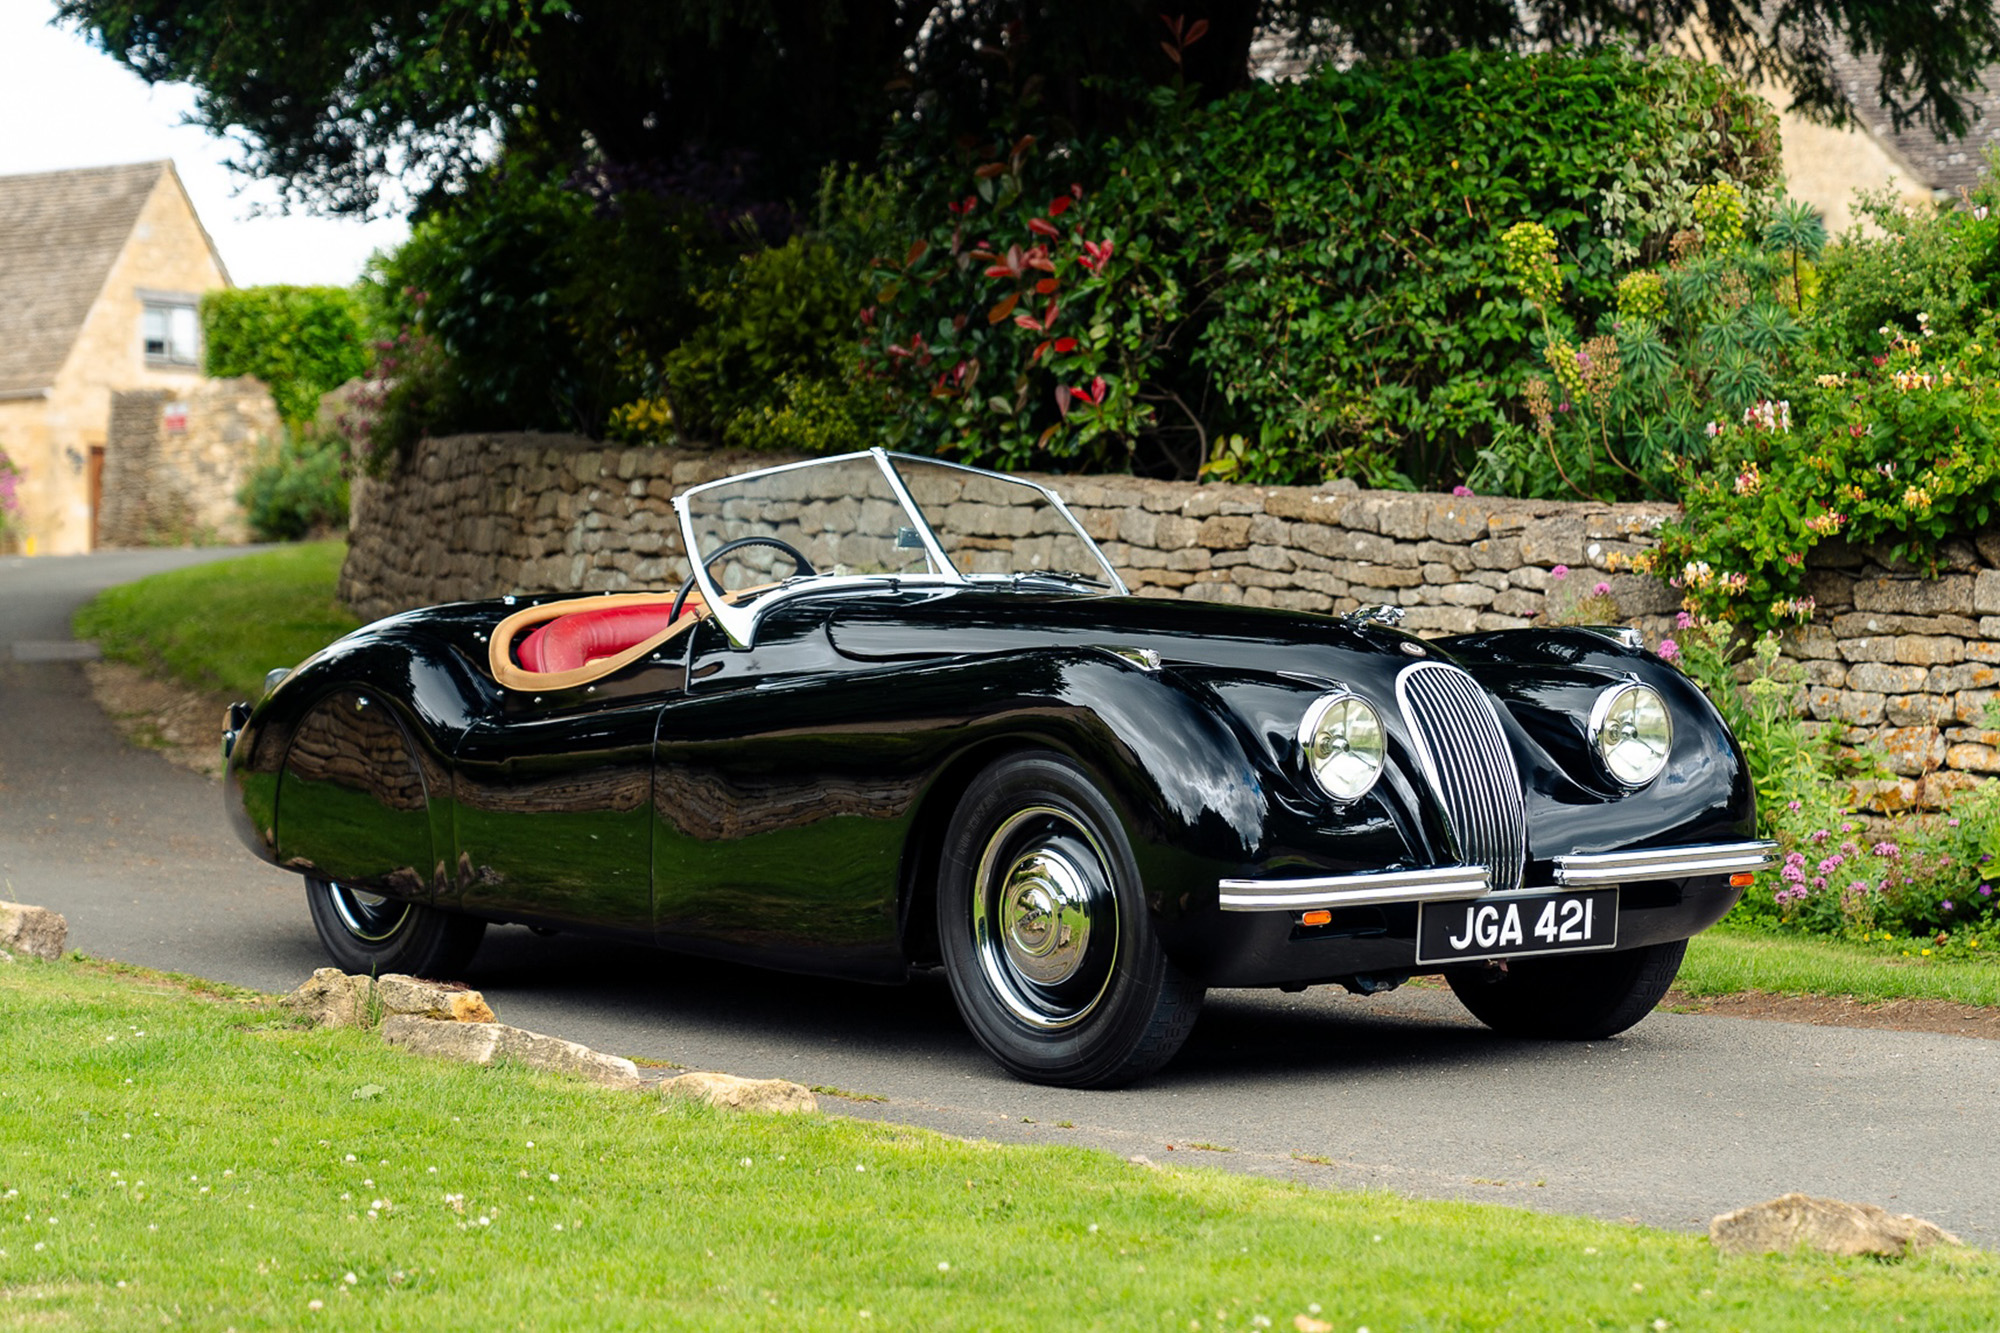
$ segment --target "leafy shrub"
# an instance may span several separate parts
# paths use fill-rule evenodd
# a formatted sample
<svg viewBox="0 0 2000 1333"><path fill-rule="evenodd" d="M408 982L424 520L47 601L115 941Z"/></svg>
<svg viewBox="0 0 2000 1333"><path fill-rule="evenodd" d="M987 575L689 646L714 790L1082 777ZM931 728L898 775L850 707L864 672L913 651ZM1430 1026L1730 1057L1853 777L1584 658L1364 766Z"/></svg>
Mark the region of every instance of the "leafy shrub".
<svg viewBox="0 0 2000 1333"><path fill-rule="evenodd" d="M796 236L781 246L750 252L716 288L696 295L701 322L692 335L664 357L664 378L673 427L682 437L754 449L853 449L875 443L867 424L866 395L851 391L855 319L865 297L860 275L831 246Z"/></svg>
<svg viewBox="0 0 2000 1333"><path fill-rule="evenodd" d="M1583 340L1558 300L1552 236L1534 223L1519 224L1502 238L1510 277L1541 318L1541 355L1551 378L1531 374L1522 385L1528 422L1502 424L1471 481L1482 489L1533 496L1676 497L1688 476L1707 469L1719 422L1733 422L1774 397L1806 341L1806 332L1786 298L1797 286L1800 264L1818 255L1824 232L1812 210L1781 200L1755 246L1745 237L1746 202L1729 182L1710 182L1691 201L1698 226L1672 237L1669 262L1659 269L1630 271L1617 281L1615 315L1600 321L1596 336Z"/></svg>
<svg viewBox="0 0 2000 1333"><path fill-rule="evenodd" d="M700 323L695 294L708 286L730 250L708 218L691 204L638 190L604 202L565 182L504 161L483 174L462 199L420 221L403 247L375 265L367 281L378 348L399 363L393 373L378 375L368 443L372 458L392 456L423 432L540 429L602 435L617 408L658 393L660 359Z"/></svg>
<svg viewBox="0 0 2000 1333"><path fill-rule="evenodd" d="M1991 325L1956 355L1937 355L1925 337L1897 335L1881 363L1850 374L1824 373L1793 388L1793 398L1716 426L1719 468L1685 476L1684 516L1664 526L1650 566L1682 589L1689 608L1757 627L1809 619L1815 607L1804 591L1806 556L1821 542L1838 535L1850 543L1879 545L1895 556L1921 563L1948 537L1982 529L2000 518L2000 342L2000 325Z"/></svg>
<svg viewBox="0 0 2000 1333"><path fill-rule="evenodd" d="M347 444L340 437L290 433L268 452L238 494L253 533L261 541L295 541L344 531L348 519L349 485L346 470Z"/></svg>
<svg viewBox="0 0 2000 1333"><path fill-rule="evenodd" d="M1129 218L1129 211L1101 204L1079 181L1060 183L1071 162L1042 155L1034 136L1025 135L969 169L966 194L942 202L929 225L897 256L876 258L873 302L862 311L864 364L894 406L894 439L971 462L1016 469L1051 458L1094 469L1125 470L1133 437L1153 423L1156 403L1169 395L1148 382L1178 316L1179 290L1151 261L1148 241L1100 222L1104 214Z"/></svg>
<svg viewBox="0 0 2000 1333"><path fill-rule="evenodd" d="M321 395L360 375L367 365L362 299L346 288L273 285L212 291L203 295L199 309L203 328L205 374L216 378L254 375L268 386L282 420L295 430L315 419Z"/></svg>
<svg viewBox="0 0 2000 1333"><path fill-rule="evenodd" d="M1923 313L1928 334L1941 348L1954 349L1977 336L1978 327L1993 320L2000 273L2000 220L1991 213L2000 198L1990 175L1958 206L1941 209L1904 206L1886 192L1863 196L1859 212L1875 230L1864 234L1859 224L1829 251L1817 270L1818 294L1812 325L1816 353L1829 369L1856 366L1889 350L1890 329L1915 330Z"/></svg>
<svg viewBox="0 0 2000 1333"><path fill-rule="evenodd" d="M1577 311L1586 319L1610 308L1621 265L1664 251L1673 232L1694 226L1694 194L1709 182L1730 182L1750 207L1776 177L1776 142L1770 110L1704 64L1671 58L1565 54L1521 57L1470 53L1325 70L1298 84L1260 85L1207 105L1162 91L1126 140L1089 144L1008 134L914 192L910 238L881 264L871 365L895 387L905 433L976 461L1104 466L1130 459L1139 469L1191 475L1207 460L1248 481L1311 481L1329 473L1445 484L1470 467L1527 368L1522 355L1537 315L1500 280L1501 233L1524 217L1547 225ZM1085 241L1112 246L1102 268L1079 266Z"/></svg>

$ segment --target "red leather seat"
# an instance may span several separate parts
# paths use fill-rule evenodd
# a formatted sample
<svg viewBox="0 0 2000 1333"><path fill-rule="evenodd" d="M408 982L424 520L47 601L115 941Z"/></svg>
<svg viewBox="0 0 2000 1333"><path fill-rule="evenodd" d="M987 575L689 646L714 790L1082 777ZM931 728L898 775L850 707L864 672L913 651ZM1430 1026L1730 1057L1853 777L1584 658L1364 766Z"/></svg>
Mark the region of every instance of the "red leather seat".
<svg viewBox="0 0 2000 1333"><path fill-rule="evenodd" d="M525 670L541 673L571 670L614 656L652 637L673 624L670 605L664 602L656 606L627 606L569 613L535 628L520 644L516 658ZM691 595L682 610L681 621L700 614L705 608L699 597Z"/></svg>

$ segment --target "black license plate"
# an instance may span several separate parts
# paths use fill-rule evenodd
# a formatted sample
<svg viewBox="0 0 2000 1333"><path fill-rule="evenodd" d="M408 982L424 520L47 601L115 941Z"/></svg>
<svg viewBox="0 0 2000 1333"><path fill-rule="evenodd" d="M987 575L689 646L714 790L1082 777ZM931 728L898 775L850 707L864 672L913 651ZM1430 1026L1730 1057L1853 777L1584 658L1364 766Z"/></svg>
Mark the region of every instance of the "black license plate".
<svg viewBox="0 0 2000 1333"><path fill-rule="evenodd" d="M1519 893L1474 900L1420 904L1416 961L1424 964L1578 951L1607 950L1616 947L1618 889L1610 888L1573 892Z"/></svg>

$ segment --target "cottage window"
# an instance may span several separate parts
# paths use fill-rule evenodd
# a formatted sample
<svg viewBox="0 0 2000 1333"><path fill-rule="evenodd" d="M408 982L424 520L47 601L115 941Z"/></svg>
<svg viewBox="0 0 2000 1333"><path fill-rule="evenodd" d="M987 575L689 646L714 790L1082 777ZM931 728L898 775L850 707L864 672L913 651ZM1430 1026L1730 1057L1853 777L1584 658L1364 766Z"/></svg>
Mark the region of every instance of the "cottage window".
<svg viewBox="0 0 2000 1333"><path fill-rule="evenodd" d="M148 301L143 307L142 330L144 356L147 364L165 366L193 366L198 364L198 324L195 305Z"/></svg>

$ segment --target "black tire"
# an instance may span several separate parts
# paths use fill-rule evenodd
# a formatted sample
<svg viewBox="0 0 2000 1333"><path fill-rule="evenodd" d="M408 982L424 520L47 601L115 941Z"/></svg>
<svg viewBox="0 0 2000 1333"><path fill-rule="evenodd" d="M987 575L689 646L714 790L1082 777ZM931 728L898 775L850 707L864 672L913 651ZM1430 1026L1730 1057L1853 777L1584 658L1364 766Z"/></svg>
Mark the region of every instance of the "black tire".
<svg viewBox="0 0 2000 1333"><path fill-rule="evenodd" d="M1508 1036L1565 1040L1594 1040L1612 1036L1631 1028L1650 1013L1677 978L1688 942L1679 940L1611 953L1514 961L1504 973L1492 969L1448 972L1447 981L1464 1006L1485 1025Z"/></svg>
<svg viewBox="0 0 2000 1333"><path fill-rule="evenodd" d="M458 980L483 940L485 921L348 888L338 883L308 876L306 888L313 923L323 947L336 966L351 974L382 975L396 973L441 980Z"/></svg>
<svg viewBox="0 0 2000 1333"><path fill-rule="evenodd" d="M976 1039L1006 1070L1027 1081L1070 1087L1112 1087L1143 1077L1165 1064L1188 1038L1205 992L1166 957L1153 930L1133 856L1116 814L1080 766L1053 752L1026 752L1002 760L975 778L953 815L945 840L938 893L940 943L947 975L962 1018Z"/></svg>

